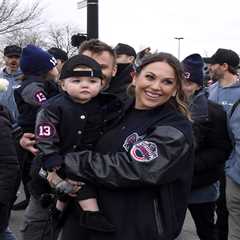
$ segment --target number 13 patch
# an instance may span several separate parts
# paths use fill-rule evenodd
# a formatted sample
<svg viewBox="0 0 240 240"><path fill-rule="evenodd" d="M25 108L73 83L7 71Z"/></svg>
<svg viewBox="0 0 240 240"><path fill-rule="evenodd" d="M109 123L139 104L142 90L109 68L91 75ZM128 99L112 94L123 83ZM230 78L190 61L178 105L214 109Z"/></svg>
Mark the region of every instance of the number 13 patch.
<svg viewBox="0 0 240 240"><path fill-rule="evenodd" d="M49 123L42 123L38 125L37 125L36 129L36 133L38 138L48 138L54 136L56 132L56 130L54 126L55 125L53 125Z"/></svg>
<svg viewBox="0 0 240 240"><path fill-rule="evenodd" d="M133 146L130 152L131 157L135 160L141 162L149 162L155 159L159 156L157 148L157 146L155 143L146 141L143 141L138 143Z"/></svg>

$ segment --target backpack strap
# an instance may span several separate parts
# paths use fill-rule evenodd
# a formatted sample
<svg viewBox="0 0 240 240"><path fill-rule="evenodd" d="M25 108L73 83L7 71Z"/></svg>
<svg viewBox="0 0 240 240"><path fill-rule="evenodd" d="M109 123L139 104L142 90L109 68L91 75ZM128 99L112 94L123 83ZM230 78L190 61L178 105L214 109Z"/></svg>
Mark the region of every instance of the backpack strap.
<svg viewBox="0 0 240 240"><path fill-rule="evenodd" d="M231 118L235 110L240 103L240 99L238 99L233 105L230 112L229 118Z"/></svg>

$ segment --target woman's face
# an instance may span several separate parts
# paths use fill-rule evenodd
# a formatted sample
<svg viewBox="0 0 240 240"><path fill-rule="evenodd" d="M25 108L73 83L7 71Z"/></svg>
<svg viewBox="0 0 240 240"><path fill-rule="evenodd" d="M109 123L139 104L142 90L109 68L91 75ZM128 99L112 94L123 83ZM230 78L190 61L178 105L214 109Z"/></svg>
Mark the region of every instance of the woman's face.
<svg viewBox="0 0 240 240"><path fill-rule="evenodd" d="M147 65L143 68L139 74L135 76L133 80L133 84L135 87L135 93L136 97L135 108L138 109L151 109L155 107L159 106L167 102L172 96L176 94L177 88L177 81L174 70L168 63L164 62L155 62Z"/></svg>

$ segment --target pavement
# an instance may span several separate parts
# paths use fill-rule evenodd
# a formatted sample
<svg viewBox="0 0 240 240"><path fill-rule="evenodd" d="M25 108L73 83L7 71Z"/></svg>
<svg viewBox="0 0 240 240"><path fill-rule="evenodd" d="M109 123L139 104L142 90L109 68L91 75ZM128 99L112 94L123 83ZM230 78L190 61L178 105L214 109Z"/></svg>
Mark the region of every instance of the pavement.
<svg viewBox="0 0 240 240"><path fill-rule="evenodd" d="M188 211L186 217L184 224L182 232L178 238L175 240L199 240L199 239L196 234L196 231L195 226L189 213ZM13 231L17 238L17 240L22 240L21 235L20 228L23 221L23 217L24 211L12 211L11 217L10 220L10 229ZM19 193L18 197L17 202L22 201L24 198L22 189L21 187Z"/></svg>

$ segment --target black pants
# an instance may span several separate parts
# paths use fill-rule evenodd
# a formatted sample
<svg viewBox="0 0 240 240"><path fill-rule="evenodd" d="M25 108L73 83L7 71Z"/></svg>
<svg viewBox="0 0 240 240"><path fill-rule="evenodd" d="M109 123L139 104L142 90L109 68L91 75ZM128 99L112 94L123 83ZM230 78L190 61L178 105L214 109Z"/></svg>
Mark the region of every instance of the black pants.
<svg viewBox="0 0 240 240"><path fill-rule="evenodd" d="M81 239L85 240L89 240L91 239L90 234L91 231L87 230L88 229L82 228L79 224L79 214L78 216L79 211L76 209L78 208L77 204L73 201L71 201L65 210L65 214L64 223L62 231L61 240L77 240Z"/></svg>
<svg viewBox="0 0 240 240"><path fill-rule="evenodd" d="M194 204L189 204L188 207L196 227L197 233L200 239L201 240L215 240L215 233L214 226L215 228L214 222L215 202L210 202L206 203Z"/></svg>
<svg viewBox="0 0 240 240"><path fill-rule="evenodd" d="M0 203L0 233L4 232L6 229L8 225L10 215L11 207L8 205L7 205Z"/></svg>

